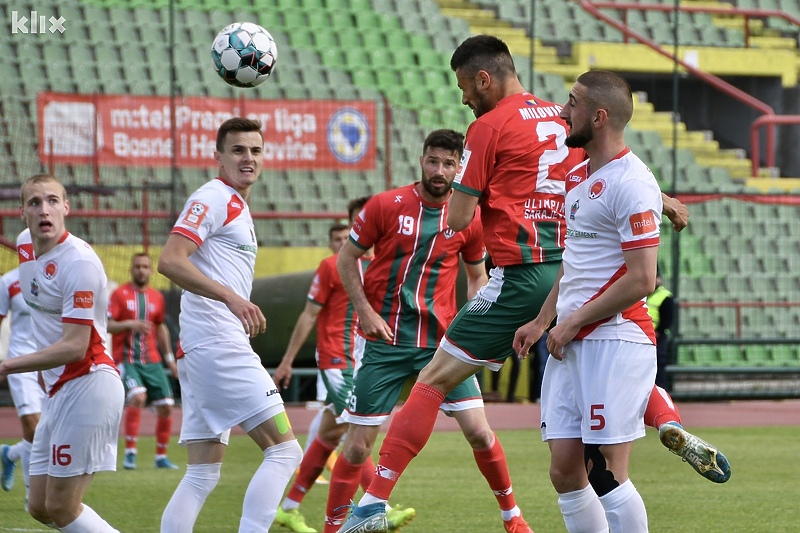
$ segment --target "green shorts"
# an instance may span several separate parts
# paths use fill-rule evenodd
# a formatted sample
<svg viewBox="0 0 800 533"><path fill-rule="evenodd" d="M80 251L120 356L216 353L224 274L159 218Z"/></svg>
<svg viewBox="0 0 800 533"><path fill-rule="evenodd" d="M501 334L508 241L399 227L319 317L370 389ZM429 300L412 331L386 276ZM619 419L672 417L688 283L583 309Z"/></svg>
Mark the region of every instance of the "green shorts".
<svg viewBox="0 0 800 533"><path fill-rule="evenodd" d="M326 408L332 411L334 415L339 416L343 412L352 393L354 382L354 372L352 368L345 368L343 369L328 369L320 371L322 379L327 391L325 400Z"/></svg>
<svg viewBox="0 0 800 533"><path fill-rule="evenodd" d="M122 376L126 395L126 399L140 392L146 392L146 404L170 404L174 403L171 387L163 365L159 363L144 364L138 363L124 363Z"/></svg>
<svg viewBox="0 0 800 533"><path fill-rule="evenodd" d="M504 360L514 354L513 341L517 329L537 316L554 283L560 267L560 262L543 263L496 267L490 271L489 281L474 298L465 304L448 328L440 346L451 355L467 363L487 367L495 371L499 370Z"/></svg>
<svg viewBox="0 0 800 533"><path fill-rule="evenodd" d="M366 426L380 425L389 417L399 398L406 380L417 376L422 369L432 359L436 348L420 348L388 345L381 341L367 341L361 365L356 372L354 389L347 406L341 417L343 421ZM447 395L440 408L447 413L483 407L482 395L476 378L473 374Z"/></svg>

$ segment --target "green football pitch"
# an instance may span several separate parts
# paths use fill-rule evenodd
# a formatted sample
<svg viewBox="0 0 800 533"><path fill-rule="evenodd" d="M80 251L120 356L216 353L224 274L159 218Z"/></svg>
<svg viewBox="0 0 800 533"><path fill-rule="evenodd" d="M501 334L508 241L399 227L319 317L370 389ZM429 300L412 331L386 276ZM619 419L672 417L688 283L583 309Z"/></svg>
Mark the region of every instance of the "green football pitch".
<svg viewBox="0 0 800 533"><path fill-rule="evenodd" d="M761 427L693 429L697 434L722 448L732 463L733 476L728 483L718 486L700 477L691 468L661 446L653 430L635 444L630 476L645 500L651 532L746 533L797 533L800 529L799 481L800 475L800 427ZM468 446L459 432L436 432L418 458L413 462L393 493L392 503L416 507L417 517L402 533L503 533L497 505L474 463ZM157 532L162 511L182 477L186 450L173 444L170 456L182 469L174 472L153 469L153 438L141 438L138 470L97 474L85 501L122 533ZM548 451L537 430L498 431L508 457L517 501L536 533L565 531L548 477ZM209 498L197 522L195 532L236 532L244 491L262 456L248 437L238 436L231 439L217 488ZM22 478L18 471L16 487L9 493L0 493L0 532L51 532L24 513ZM327 485L316 485L308 494L301 508L310 526L322 530ZM275 525L271 532L288 531Z"/></svg>

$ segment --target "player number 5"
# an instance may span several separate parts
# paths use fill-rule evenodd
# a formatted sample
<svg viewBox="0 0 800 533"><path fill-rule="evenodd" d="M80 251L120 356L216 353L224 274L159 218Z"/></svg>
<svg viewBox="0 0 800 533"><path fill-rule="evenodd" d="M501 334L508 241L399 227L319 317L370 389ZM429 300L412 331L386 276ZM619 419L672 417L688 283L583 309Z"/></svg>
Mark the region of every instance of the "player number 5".
<svg viewBox="0 0 800 533"><path fill-rule="evenodd" d="M590 428L592 430L602 430L606 424L605 417L598 411L602 411L604 408L604 404L592 404L591 407L591 412L590 417L591 421Z"/></svg>

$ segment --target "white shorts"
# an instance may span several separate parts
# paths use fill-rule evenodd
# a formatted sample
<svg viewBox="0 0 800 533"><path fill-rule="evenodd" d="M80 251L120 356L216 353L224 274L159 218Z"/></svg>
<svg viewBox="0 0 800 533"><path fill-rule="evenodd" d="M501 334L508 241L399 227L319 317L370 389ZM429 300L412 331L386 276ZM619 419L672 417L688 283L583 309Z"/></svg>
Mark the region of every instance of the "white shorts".
<svg viewBox="0 0 800 533"><path fill-rule="evenodd" d="M46 475L62 478L103 471L116 471L118 433L122 414L124 393L122 383L116 371L109 367L103 366L96 371L69 381L53 396L46 400L40 421L36 430L30 456L30 475Z"/></svg>
<svg viewBox="0 0 800 533"><path fill-rule="evenodd" d="M38 378L38 372L27 372L16 374L11 374L7 375L9 387L15 407L19 417L27 415L41 413L46 394L39 383Z"/></svg>
<svg viewBox="0 0 800 533"><path fill-rule="evenodd" d="M656 346L617 340L581 340L568 343L564 349L564 359L559 361L552 357L548 358L543 378L541 401L542 439L580 439L587 444L619 444L643 437L645 433L643 416L654 383L656 370Z"/></svg>
<svg viewBox="0 0 800 533"><path fill-rule="evenodd" d="M274 382L249 344L224 342L217 344L195 348L179 359L178 365L183 414L180 443L198 440L218 440L226 444L230 428L240 425L247 431L278 413L284 411L282 399ZM254 417L263 418L259 423Z"/></svg>

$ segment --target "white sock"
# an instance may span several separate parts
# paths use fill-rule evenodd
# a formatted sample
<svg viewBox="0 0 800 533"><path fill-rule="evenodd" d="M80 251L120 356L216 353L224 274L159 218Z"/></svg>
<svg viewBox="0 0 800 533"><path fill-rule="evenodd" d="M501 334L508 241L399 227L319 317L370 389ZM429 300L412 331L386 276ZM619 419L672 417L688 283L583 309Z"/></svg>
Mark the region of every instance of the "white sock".
<svg viewBox="0 0 800 533"><path fill-rule="evenodd" d="M299 465L303 456L302 449L296 439L271 446L264 451L264 460L253 476L245 494L241 519L238 533L267 533L274 519L284 491L295 470Z"/></svg>
<svg viewBox="0 0 800 533"><path fill-rule="evenodd" d="M317 413L311 422L308 429L308 433L304 448L304 452L307 452L309 447L316 437L323 417L323 413L325 409L324 407L319 409Z"/></svg>
<svg viewBox="0 0 800 533"><path fill-rule="evenodd" d="M611 533L628 532L644 533L648 531L647 515L644 503L639 493L629 479L618 487L607 494L599 498L604 509Z"/></svg>
<svg viewBox="0 0 800 533"><path fill-rule="evenodd" d="M300 502L298 502L287 497L288 498L285 498L281 506L284 510L288 511L290 510L299 508L300 504Z"/></svg>
<svg viewBox="0 0 800 533"><path fill-rule="evenodd" d="M24 445L27 441L23 440L9 446L7 455L9 460L15 462L21 458ZM28 443L28 449L30 449L30 443Z"/></svg>
<svg viewBox="0 0 800 533"><path fill-rule="evenodd" d="M111 526L91 508L87 505L83 504L83 508L81 514L72 522L66 526L59 528L59 531L66 533L120 533Z"/></svg>
<svg viewBox="0 0 800 533"><path fill-rule="evenodd" d="M222 462L221 463L203 464L187 465L186 473L177 487L164 511L161 522L161 533L191 533L198 515L207 497L214 489L219 480Z"/></svg>
<svg viewBox="0 0 800 533"><path fill-rule="evenodd" d="M501 510L501 517L503 521L507 521L517 516L521 516L521 511L518 506L514 506L511 510Z"/></svg>
<svg viewBox="0 0 800 533"><path fill-rule="evenodd" d="M369 493L364 493L364 494L358 503L358 506L361 507L372 504L379 503L384 503L387 507L388 511L388 502L373 495Z"/></svg>
<svg viewBox="0 0 800 533"><path fill-rule="evenodd" d="M20 461L22 468L24 483L27 492L27 490L30 484L29 479L29 472L31 449L32 443L24 440L21 442Z"/></svg>
<svg viewBox="0 0 800 533"><path fill-rule="evenodd" d="M590 484L583 489L558 495L558 502L568 533L608 533L608 526L603 506Z"/></svg>

